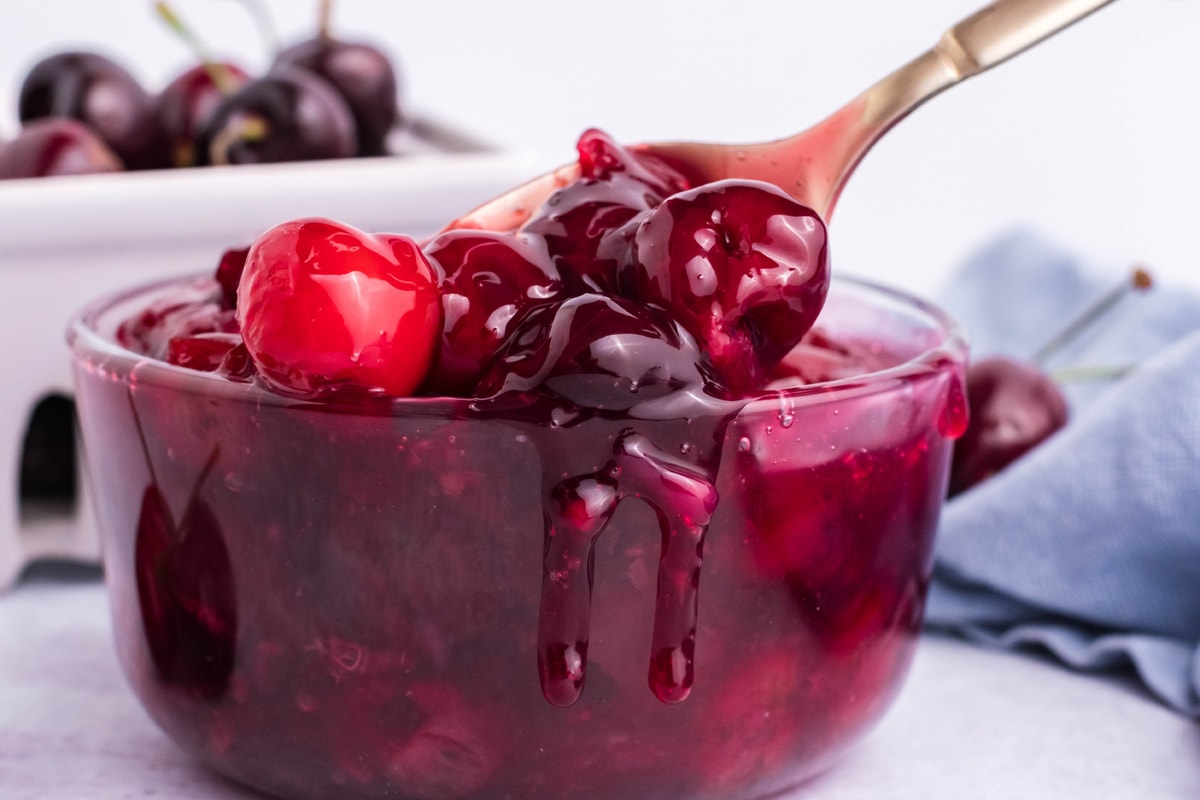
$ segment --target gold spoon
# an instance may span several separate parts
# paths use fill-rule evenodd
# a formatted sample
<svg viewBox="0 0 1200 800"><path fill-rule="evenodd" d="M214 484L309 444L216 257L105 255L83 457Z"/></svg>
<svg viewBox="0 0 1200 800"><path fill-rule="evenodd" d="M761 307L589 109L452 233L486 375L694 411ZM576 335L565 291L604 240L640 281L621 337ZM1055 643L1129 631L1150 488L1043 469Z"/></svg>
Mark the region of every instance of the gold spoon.
<svg viewBox="0 0 1200 800"><path fill-rule="evenodd" d="M1103 7L1114 0L997 0L946 31L935 46L884 78L828 117L800 134L766 143L743 145L692 143L654 143L638 145L632 149L662 157L701 183L731 178L760 180L780 186L828 220L841 191L851 174L879 138L921 104L953 85L997 65ZM522 226L553 191L574 181L580 173L577 162L538 177L492 200L453 222L449 227L510 231Z"/></svg>

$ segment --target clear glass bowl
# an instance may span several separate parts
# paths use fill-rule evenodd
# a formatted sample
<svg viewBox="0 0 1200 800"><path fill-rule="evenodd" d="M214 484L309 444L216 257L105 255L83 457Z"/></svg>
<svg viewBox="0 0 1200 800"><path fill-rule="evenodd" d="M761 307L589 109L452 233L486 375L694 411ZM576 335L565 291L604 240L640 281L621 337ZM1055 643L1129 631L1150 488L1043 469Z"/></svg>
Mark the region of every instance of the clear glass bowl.
<svg viewBox="0 0 1200 800"><path fill-rule="evenodd" d="M103 300L81 313L70 327L80 421L101 534L119 658L131 685L150 715L181 747L215 769L250 786L291 798L742 798L767 797L821 771L870 727L890 704L909 666L921 620L953 441L965 423L962 381L966 349L957 328L940 311L910 297L864 283L835 279L819 328L874 367L868 374L766 392L719 419L636 419L622 412L539 424L521 410L451 399L408 399L371 406L295 401L258 387L145 359L114 343L116 325L179 286L166 282ZM796 363L829 355L800 348Z"/></svg>

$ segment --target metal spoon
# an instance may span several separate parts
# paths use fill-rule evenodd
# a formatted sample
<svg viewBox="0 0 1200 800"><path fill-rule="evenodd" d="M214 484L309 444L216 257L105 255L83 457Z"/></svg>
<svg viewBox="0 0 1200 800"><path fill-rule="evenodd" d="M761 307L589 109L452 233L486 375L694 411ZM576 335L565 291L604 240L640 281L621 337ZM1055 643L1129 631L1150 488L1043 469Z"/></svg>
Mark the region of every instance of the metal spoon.
<svg viewBox="0 0 1200 800"><path fill-rule="evenodd" d="M649 143L633 148L664 158L701 183L730 178L762 180L780 186L828 220L841 191L853 171L879 138L921 104L944 90L1006 60L1085 17L1114 0L997 0L946 31L935 46L885 77L829 117L799 134L767 143L740 145L693 143ZM578 178L579 166L574 162L539 177L492 200L452 223L449 227L510 231L521 226L553 191Z"/></svg>

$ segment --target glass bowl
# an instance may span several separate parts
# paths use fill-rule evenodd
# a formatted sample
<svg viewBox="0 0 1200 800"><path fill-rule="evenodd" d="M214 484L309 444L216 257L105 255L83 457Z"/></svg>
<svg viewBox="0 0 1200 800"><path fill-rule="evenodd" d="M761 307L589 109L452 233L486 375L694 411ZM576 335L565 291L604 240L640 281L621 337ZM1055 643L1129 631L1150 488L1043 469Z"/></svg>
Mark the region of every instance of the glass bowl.
<svg viewBox="0 0 1200 800"><path fill-rule="evenodd" d="M530 413L519 406L437 398L373 404L297 401L245 384L149 360L115 344L116 325L181 286L173 280L102 300L81 313L70 327L79 417L101 535L118 655L129 682L152 718L187 752L238 782L289 798L452 798L542 797L736 800L774 795L827 767L878 719L901 687L920 627L953 441L965 424L962 382L966 350L957 327L937 309L898 292L838 278L819 322L820 332L847 347L846 376L808 385L783 385L713 415ZM801 372L835 351L801 345L789 359Z"/></svg>

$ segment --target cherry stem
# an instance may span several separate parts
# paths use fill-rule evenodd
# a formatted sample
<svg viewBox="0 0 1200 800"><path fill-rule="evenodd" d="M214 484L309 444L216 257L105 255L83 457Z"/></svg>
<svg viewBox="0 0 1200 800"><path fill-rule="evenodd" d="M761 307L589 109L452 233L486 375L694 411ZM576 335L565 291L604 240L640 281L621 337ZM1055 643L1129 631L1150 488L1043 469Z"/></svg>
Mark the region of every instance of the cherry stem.
<svg viewBox="0 0 1200 800"><path fill-rule="evenodd" d="M167 26L187 44L209 76L213 83L222 94L231 94L236 88L236 83L229 69L215 60L202 40L186 25L165 0L161 0L153 5L157 13Z"/></svg>
<svg viewBox="0 0 1200 800"><path fill-rule="evenodd" d="M1086 329L1099 319L1108 313L1123 299L1130 294L1147 290L1154 284L1150 273L1140 266L1134 268L1129 278L1116 286L1087 308L1058 334L1043 345L1031 358L1032 364L1042 366L1051 358L1072 342Z"/></svg>
<svg viewBox="0 0 1200 800"><path fill-rule="evenodd" d="M1067 367L1050 373L1050 377L1055 383L1064 384L1119 380L1134 370L1134 365L1120 365L1118 366L1087 366Z"/></svg>
<svg viewBox="0 0 1200 800"><path fill-rule="evenodd" d="M332 38L331 33L331 28L333 4L333 0L320 0L318 22L318 37L324 41L328 41Z"/></svg>
<svg viewBox="0 0 1200 800"><path fill-rule="evenodd" d="M270 124L264 119L256 114L232 118L213 139L209 148L209 157L212 164L224 166L230 164L228 156L230 148L235 144L242 142L255 142L264 140L270 133Z"/></svg>
<svg viewBox="0 0 1200 800"><path fill-rule="evenodd" d="M251 17L270 59L273 60L279 49L279 37L271 15L261 0L234 0L244 8Z"/></svg>

